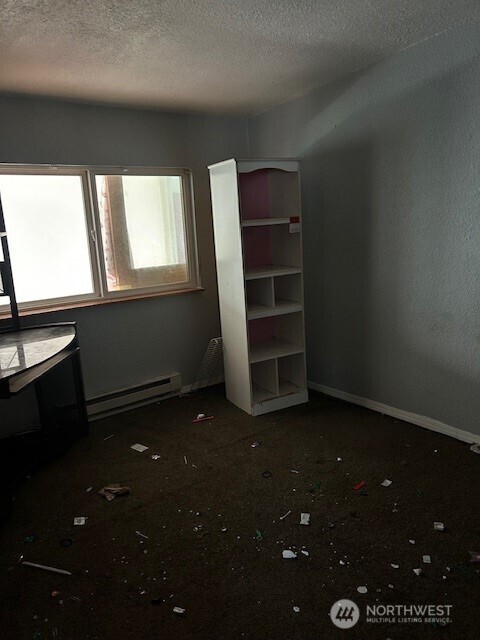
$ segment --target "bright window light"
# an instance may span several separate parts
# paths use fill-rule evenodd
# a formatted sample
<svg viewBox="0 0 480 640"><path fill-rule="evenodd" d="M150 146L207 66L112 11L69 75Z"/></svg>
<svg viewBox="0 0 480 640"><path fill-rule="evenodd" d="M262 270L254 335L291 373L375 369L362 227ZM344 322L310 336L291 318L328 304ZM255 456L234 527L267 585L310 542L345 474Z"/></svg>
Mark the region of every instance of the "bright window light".
<svg viewBox="0 0 480 640"><path fill-rule="evenodd" d="M114 299L180 291L198 288L198 271L194 238L194 218L191 191L191 177L188 169L147 169L31 166L27 167L0 165L0 197L2 202L17 300L21 309L47 309L52 306L66 306L88 300ZM0 283L0 314L8 312L8 298L3 296Z"/></svg>
<svg viewBox="0 0 480 640"><path fill-rule="evenodd" d="M181 176L96 175L96 192L102 232L103 250L109 292L113 291L182 283L188 280Z"/></svg>
<svg viewBox="0 0 480 640"><path fill-rule="evenodd" d="M16 294L19 303L70 297L94 293L81 178L79 176L21 175L0 175L0 193L2 200Z"/></svg>

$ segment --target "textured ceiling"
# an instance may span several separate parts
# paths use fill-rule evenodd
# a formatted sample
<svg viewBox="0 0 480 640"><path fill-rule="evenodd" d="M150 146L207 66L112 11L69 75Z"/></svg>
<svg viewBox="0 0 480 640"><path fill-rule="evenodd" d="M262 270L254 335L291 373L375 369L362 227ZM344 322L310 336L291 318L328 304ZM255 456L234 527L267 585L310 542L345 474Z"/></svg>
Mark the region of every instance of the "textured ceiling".
<svg viewBox="0 0 480 640"><path fill-rule="evenodd" d="M250 114L266 109L444 30L457 23L480 18L480 2L474 0L0 0L0 91L53 96L77 100L166 109L196 110L233 114Z"/></svg>

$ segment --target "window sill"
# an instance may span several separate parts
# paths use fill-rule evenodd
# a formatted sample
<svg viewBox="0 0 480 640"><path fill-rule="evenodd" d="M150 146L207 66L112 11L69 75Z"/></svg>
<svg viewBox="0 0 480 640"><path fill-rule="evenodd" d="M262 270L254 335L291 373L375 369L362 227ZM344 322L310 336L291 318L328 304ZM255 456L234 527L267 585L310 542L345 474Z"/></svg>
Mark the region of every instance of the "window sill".
<svg viewBox="0 0 480 640"><path fill-rule="evenodd" d="M203 287L199 286L185 289L170 291L157 292L111 298L99 298L67 303L53 306L30 309L24 309L19 311L20 317L25 317L76 309L91 307L142 300L146 299L180 295L206 291ZM9 318L11 314L3 313L0 316L0 320Z"/></svg>

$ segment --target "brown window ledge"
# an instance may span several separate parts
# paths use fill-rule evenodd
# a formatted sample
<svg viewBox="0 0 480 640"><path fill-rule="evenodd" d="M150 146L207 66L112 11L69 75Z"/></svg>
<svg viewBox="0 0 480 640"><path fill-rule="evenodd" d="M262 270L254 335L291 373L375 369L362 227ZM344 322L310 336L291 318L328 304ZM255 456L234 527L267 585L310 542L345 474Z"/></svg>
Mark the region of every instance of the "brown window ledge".
<svg viewBox="0 0 480 640"><path fill-rule="evenodd" d="M19 311L20 317L24 317L75 309L98 306L115 303L126 302L145 299L179 295L205 291L204 287L199 287L201 286L171 291L164 291L125 296L121 296L109 298L98 298L65 303L52 306L47 306L39 308L25 309ZM9 318L11 314L0 314L0 321Z"/></svg>

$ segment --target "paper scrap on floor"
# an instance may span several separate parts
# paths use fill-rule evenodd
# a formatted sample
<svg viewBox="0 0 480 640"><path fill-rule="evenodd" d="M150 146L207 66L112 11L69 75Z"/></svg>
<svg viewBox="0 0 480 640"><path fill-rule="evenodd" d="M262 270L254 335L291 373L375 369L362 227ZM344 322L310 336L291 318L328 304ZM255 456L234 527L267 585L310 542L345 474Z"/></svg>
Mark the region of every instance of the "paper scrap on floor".
<svg viewBox="0 0 480 640"><path fill-rule="evenodd" d="M143 452L148 449L148 447L139 443L133 444L130 448L139 452Z"/></svg>
<svg viewBox="0 0 480 640"><path fill-rule="evenodd" d="M113 500L117 496L121 496L130 493L130 487L126 486L122 486L118 483L113 483L115 484L108 485L102 488L98 493L100 495L105 498L109 501Z"/></svg>
<svg viewBox="0 0 480 640"><path fill-rule="evenodd" d="M303 525L309 525L310 521L310 513L301 513L301 517L300 524Z"/></svg>

